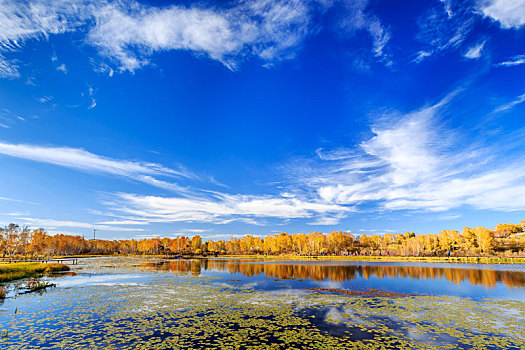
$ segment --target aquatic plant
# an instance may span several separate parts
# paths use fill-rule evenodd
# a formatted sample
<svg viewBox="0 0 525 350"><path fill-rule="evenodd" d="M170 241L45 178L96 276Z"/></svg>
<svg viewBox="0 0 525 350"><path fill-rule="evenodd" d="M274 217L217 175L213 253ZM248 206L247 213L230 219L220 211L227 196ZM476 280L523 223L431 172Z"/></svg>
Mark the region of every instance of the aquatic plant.
<svg viewBox="0 0 525 350"><path fill-rule="evenodd" d="M72 349L88 348L143 349L305 349L385 349L478 348L493 349L525 347L525 303L517 301L492 299L475 300L468 298L425 296L401 296L394 298L388 296L335 294L316 291L283 289L271 292L256 290L248 285L219 278L152 274L139 285L122 283L55 289L49 294L35 298L20 296L16 318L12 313L0 315L0 329L9 329L9 342L0 339L0 346L47 349L63 348Z"/></svg>
<svg viewBox="0 0 525 350"><path fill-rule="evenodd" d="M26 288L28 293L33 292L41 291L46 289L49 288L56 287L56 284L45 281L33 280L31 280L26 283L25 289Z"/></svg>

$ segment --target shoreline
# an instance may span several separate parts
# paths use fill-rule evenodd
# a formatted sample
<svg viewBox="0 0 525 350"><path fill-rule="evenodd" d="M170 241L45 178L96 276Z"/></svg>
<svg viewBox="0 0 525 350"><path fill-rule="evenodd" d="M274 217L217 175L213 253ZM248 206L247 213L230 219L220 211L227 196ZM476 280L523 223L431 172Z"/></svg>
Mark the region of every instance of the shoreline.
<svg viewBox="0 0 525 350"><path fill-rule="evenodd" d="M286 260L305 261L339 261L372 262L410 262L433 263L477 264L525 264L525 257L503 257L493 256L447 257L427 257L405 256L335 256L328 255L312 256L288 255L220 255L216 256L212 255L185 255L178 257L167 255L143 255L139 254L121 255L97 255L90 254L86 255L78 255L47 257L51 259L113 257L126 257L157 258L174 260L178 259L226 259L272 261L282 261ZM20 261L10 263L8 259L0 260L0 275L3 266L7 266L15 264L39 264ZM57 265L56 263L43 263L44 266Z"/></svg>
<svg viewBox="0 0 525 350"><path fill-rule="evenodd" d="M4 283L26 278L39 276L43 274L68 271L70 270L69 266L65 264L51 263L25 262L15 262L13 263L0 263L0 283Z"/></svg>
<svg viewBox="0 0 525 350"><path fill-rule="evenodd" d="M232 259L271 260L287 260L310 261L335 261L390 262L415 262L434 263L438 262L443 263L470 264L525 264L525 257L411 257L389 256L305 256L285 255L273 256L251 255L221 255L213 258L218 259Z"/></svg>

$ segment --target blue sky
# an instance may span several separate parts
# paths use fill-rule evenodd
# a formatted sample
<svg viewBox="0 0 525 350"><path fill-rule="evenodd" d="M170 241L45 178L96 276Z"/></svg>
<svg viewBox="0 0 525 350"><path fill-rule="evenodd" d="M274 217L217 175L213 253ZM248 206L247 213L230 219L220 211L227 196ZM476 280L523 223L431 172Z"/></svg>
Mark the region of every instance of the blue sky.
<svg viewBox="0 0 525 350"><path fill-rule="evenodd" d="M356 233L406 232L433 233L449 229L525 220L525 4L522 0L424 1L331 1L269 0L204 2L55 0L16 1L0 1L0 220L5 224L14 222L59 232L90 235L95 226L99 237L113 239L201 234L205 238L220 239L238 235L344 230Z"/></svg>

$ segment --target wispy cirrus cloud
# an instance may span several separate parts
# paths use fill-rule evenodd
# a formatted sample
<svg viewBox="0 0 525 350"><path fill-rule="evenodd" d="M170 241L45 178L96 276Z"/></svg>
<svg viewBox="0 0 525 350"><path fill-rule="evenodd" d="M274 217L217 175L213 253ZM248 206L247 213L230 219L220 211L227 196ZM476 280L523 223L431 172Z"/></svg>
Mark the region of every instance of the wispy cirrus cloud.
<svg viewBox="0 0 525 350"><path fill-rule="evenodd" d="M61 166L87 172L93 172L120 176L161 188L172 190L183 190L181 187L174 183L161 180L155 177L174 177L195 178L196 176L190 172L182 168L176 170L164 167L158 164L115 159L98 155L78 148L64 147L54 147L23 144L13 144L0 142L0 154L8 156Z"/></svg>
<svg viewBox="0 0 525 350"><path fill-rule="evenodd" d="M512 101L511 101L500 106L494 109L494 112L497 113L507 111L511 109L515 106L524 102L525 102L525 94L522 94Z"/></svg>
<svg viewBox="0 0 525 350"><path fill-rule="evenodd" d="M525 204L525 197L520 197L525 191L525 169L521 158L507 159L497 147L497 141L492 147L482 143L472 142L466 147L460 131L448 128L442 122L441 116L447 109L453 94L438 103L409 113L383 117L371 127L372 136L354 148L346 150L336 149L333 155L326 149L322 152L318 160L296 170L291 177L298 188L307 188L318 193L319 197L327 203L345 206L352 205L362 210L408 210L443 211L464 206L480 209L507 211L522 210ZM519 99L504 107L509 108L518 103Z"/></svg>
<svg viewBox="0 0 525 350"><path fill-rule="evenodd" d="M0 127L3 128L8 129L12 126L17 124L15 123L24 122L25 118L13 112L6 108L1 108L0 111Z"/></svg>
<svg viewBox="0 0 525 350"><path fill-rule="evenodd" d="M340 23L340 28L344 31L348 33L354 34L359 31L367 31L372 39L372 53L377 57L389 64L391 64L389 56L384 51L385 47L391 38L391 33L383 24L378 17L368 12L367 7L369 4L369 0L356 0L351 1L343 1L343 17Z"/></svg>
<svg viewBox="0 0 525 350"><path fill-rule="evenodd" d="M500 66L508 67L521 65L524 64L525 64L525 55L516 55L505 61L500 62L495 65Z"/></svg>
<svg viewBox="0 0 525 350"><path fill-rule="evenodd" d="M372 39L374 55L385 61L384 48L390 37L390 33L376 16L364 12L369 0L322 2L311 0L264 0L193 4L188 6L180 5L154 6L132 0L118 1L109 0L95 1L58 0L54 1L39 0L5 1L0 3L0 55L22 49L27 41L41 39L70 32L77 32L84 36L84 42L98 49L100 56L106 58L114 67L102 62L96 64L96 69L112 75L115 70L132 72L148 64L156 52L179 50L192 52L196 55L220 62L231 70L236 70L242 62L257 57L266 67L294 57L307 37L319 29L312 26L312 18L335 4L344 4L345 27L352 32L366 30ZM15 78L19 76L17 65L10 59L0 56L0 77ZM55 67L66 74L67 67L63 64Z"/></svg>
<svg viewBox="0 0 525 350"><path fill-rule="evenodd" d="M324 203L318 199L310 199L287 193L275 196L269 195L250 195L230 194L194 189L183 188L176 183L162 180L158 177L181 177L195 180L195 175L181 167L177 170L164 167L158 164L109 158L91 153L82 149L66 147L51 147L20 144L0 143L0 154L13 157L75 169L80 171L113 175L144 183L179 193L178 197L165 197L122 193L111 196L117 199L105 203L112 211L118 213L116 220L99 221L98 225L108 226L117 225L143 225L154 222L204 222L222 224L234 221L260 225L259 219L312 219L323 217L325 224L334 223L353 210L349 207ZM46 223L55 226L59 225L50 221ZM70 221L68 227L75 227ZM87 228L83 225L77 228ZM319 225L322 221L316 221Z"/></svg>
<svg viewBox="0 0 525 350"><path fill-rule="evenodd" d="M181 222L202 222L218 224L223 224L236 221L254 224L258 224L258 219L266 218L287 219L309 219L321 217L341 218L353 210L349 207L333 204L324 203L318 200L310 200L293 196L278 196L232 195L221 193L216 193L212 196L204 197L165 197L142 195L126 193L120 193L116 195L117 200L105 203L112 209L127 220L162 223ZM337 223L334 219L331 224Z"/></svg>
<svg viewBox="0 0 525 350"><path fill-rule="evenodd" d="M463 44L472 31L480 15L491 19L499 23L502 29L520 29L525 23L525 4L520 0L489 0L459 1L441 0L442 6L433 6L417 19L419 28L416 38L423 44L423 48L416 53L413 62L418 63L433 55L449 50L457 49ZM463 56L472 59L480 58L485 42L469 47Z"/></svg>
<svg viewBox="0 0 525 350"><path fill-rule="evenodd" d="M29 1L2 1L0 4L0 48L7 50L21 48L25 40L37 38L46 38L50 35L54 34L58 34L73 30L77 26L83 24L83 20L89 15L88 7L88 3L84 1L65 0L47 1L43 0Z"/></svg>
<svg viewBox="0 0 525 350"><path fill-rule="evenodd" d="M180 6L158 7L149 7L134 3L128 3L124 7L119 3L112 3L96 9L94 15L97 19L96 25L89 31L87 38L88 42L99 48L102 54L119 62L120 68L132 71L148 63L148 58L153 52L173 50L187 50L206 55L211 59L219 61L231 69L235 69L239 61L245 57L256 56L267 62L289 58L307 35L310 16L307 3L299 0L259 0L251 2L241 2L231 7L213 7L205 8L201 6L189 7Z"/></svg>
<svg viewBox="0 0 525 350"><path fill-rule="evenodd" d="M0 197L0 201L6 201L20 203L28 204L32 204L36 205L40 203L16 199L4 197Z"/></svg>
<svg viewBox="0 0 525 350"><path fill-rule="evenodd" d="M221 63L234 70L240 61L255 56L268 63L291 58L309 32L310 8L313 2L297 0L263 0L206 6L202 4L190 6L175 5L159 7L145 5L136 1L89 1L60 0L54 1L37 0L33 1L5 1L0 4L0 50L7 52L21 49L26 41L48 37L74 31L86 33L85 42L98 48L101 54L116 63L121 71L133 71L147 64L151 55L159 51L183 50L206 56ZM0 76L13 78L19 76L17 65L0 56ZM60 65L56 68L65 72L65 65Z"/></svg>
<svg viewBox="0 0 525 350"><path fill-rule="evenodd" d="M141 228L131 228L108 225L90 223L75 221L69 221L50 219L46 219L26 217L17 217L18 220L21 220L22 224L27 225L33 227L44 227L47 229L53 230L61 228L84 229L94 229L106 231L119 232L130 232L145 231Z"/></svg>
<svg viewBox="0 0 525 350"><path fill-rule="evenodd" d="M20 74L18 70L18 65L10 60L7 60L4 56L0 54L0 78L5 78L12 79L19 78Z"/></svg>
<svg viewBox="0 0 525 350"><path fill-rule="evenodd" d="M268 63L291 58L309 32L310 2L298 0L261 0L206 7L202 4L188 7L180 5L158 7L145 5L135 1L86 1L60 0L51 2L42 0L13 2L7 1L0 3L0 48L5 52L21 49L27 40L44 38L72 31L86 31L86 43L97 47L102 55L115 62L120 70L133 71L147 64L151 55L156 52L175 50L191 51L199 55L204 55L233 69L244 59L255 56ZM0 61L0 74L5 77L15 77L19 75L16 66L3 57ZM58 66L63 71L65 66Z"/></svg>
<svg viewBox="0 0 525 350"><path fill-rule="evenodd" d="M285 196L286 197L276 196L235 195L217 193L213 196L203 197L164 197L121 193L116 196L117 200L105 204L125 220L134 220L139 222L150 223L197 222L201 223L224 224L235 222L241 222L254 225L265 225L264 219L309 219L316 220L319 225L335 224L353 210L347 207L323 203L318 201ZM320 222L321 218L330 218L330 222Z"/></svg>
<svg viewBox="0 0 525 350"><path fill-rule="evenodd" d="M449 49L456 49L463 43L473 27L474 21L468 9L460 6L455 6L450 2L445 2L445 8L438 6L432 7L417 20L419 29L416 37L424 46L416 55L413 62L418 63L422 62L426 58Z"/></svg>

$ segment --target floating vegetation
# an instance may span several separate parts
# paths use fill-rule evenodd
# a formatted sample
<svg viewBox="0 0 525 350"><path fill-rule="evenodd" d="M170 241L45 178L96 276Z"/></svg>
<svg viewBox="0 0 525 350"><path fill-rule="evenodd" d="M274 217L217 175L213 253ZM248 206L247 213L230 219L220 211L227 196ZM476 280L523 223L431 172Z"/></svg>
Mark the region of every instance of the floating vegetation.
<svg viewBox="0 0 525 350"><path fill-rule="evenodd" d="M349 290L319 289L314 292L291 288L269 291L258 290L247 284L229 281L225 278L160 273L148 274L142 283L128 283L75 286L66 288L55 288L44 295L21 295L15 300L9 298L0 310L0 328L10 335L0 339L0 347L11 349L75 349L96 348L119 349L297 349L446 349L467 348L484 349L525 348L525 302L510 300L411 295L389 295L386 291L367 290L357 298Z"/></svg>
<svg viewBox="0 0 525 350"><path fill-rule="evenodd" d="M31 280L26 283L25 289L26 287L26 293L29 293L41 291L46 289L56 287L56 284L45 281L33 280Z"/></svg>
<svg viewBox="0 0 525 350"><path fill-rule="evenodd" d="M401 297L416 296L413 294L398 293L396 292L376 289L371 288L364 291L348 290L343 289L327 288L311 288L306 290L314 291L318 291L336 293L348 295L359 296L367 296L390 297Z"/></svg>

